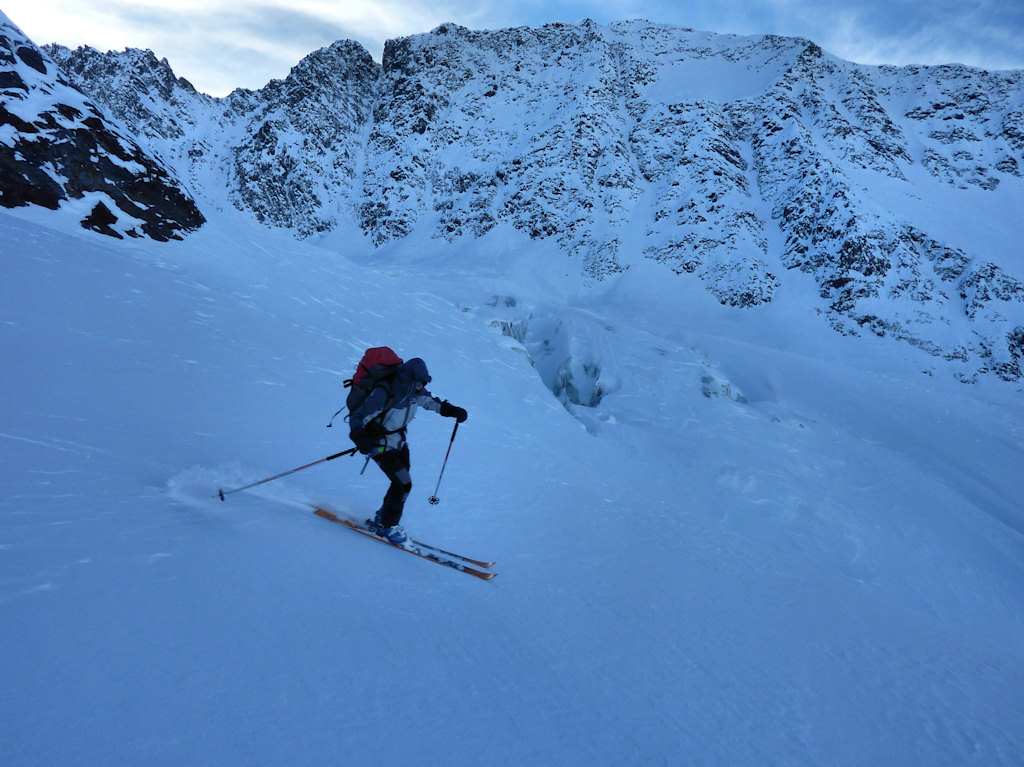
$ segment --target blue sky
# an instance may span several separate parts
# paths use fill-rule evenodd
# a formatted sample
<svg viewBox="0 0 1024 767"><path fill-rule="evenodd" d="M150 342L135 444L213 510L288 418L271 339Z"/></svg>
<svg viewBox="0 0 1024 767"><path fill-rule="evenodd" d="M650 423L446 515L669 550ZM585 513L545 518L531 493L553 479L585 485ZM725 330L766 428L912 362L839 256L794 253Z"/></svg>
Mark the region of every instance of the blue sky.
<svg viewBox="0 0 1024 767"><path fill-rule="evenodd" d="M565 0L482 0L478 2L414 2L407 0L87 0L0 0L0 8L37 43L57 42L74 47L85 44L104 50L128 47L148 48L169 61L175 72L209 94L224 95L236 87L258 88L274 77L283 77L305 54L343 37L361 42L379 62L385 39L429 31L441 23L452 21L474 29L532 26L558 21L574 23L587 17L601 24L635 18L724 33L789 35L809 38L840 58L871 64L917 64L963 63L990 69L1024 69L1024 0L732 0Z"/></svg>

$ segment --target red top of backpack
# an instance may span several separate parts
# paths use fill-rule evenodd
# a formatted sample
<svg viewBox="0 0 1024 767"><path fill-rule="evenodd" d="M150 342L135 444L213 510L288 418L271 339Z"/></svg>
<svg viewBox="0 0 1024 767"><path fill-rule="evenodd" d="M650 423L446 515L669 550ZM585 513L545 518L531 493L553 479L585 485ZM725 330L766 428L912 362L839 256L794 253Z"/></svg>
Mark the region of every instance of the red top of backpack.
<svg viewBox="0 0 1024 767"><path fill-rule="evenodd" d="M360 380L366 376L370 369L377 365L395 365L402 364L403 360L388 346L368 348L359 363L352 380L353 385L358 384Z"/></svg>

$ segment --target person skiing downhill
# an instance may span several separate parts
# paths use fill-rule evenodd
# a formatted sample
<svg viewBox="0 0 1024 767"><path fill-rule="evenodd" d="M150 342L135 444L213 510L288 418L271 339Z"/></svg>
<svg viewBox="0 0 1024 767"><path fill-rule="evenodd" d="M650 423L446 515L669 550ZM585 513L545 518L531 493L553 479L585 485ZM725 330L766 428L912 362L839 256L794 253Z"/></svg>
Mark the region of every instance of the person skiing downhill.
<svg viewBox="0 0 1024 767"><path fill-rule="evenodd" d="M420 406L463 423L468 417L466 410L434 397L425 387L431 380L425 362L419 358L413 358L399 365L396 374L377 383L363 402L349 413L350 437L360 452L372 458L391 482L381 506L372 519L365 520L369 530L395 544L402 544L408 539L400 523L406 500L412 488L410 469L410 454L405 431Z"/></svg>

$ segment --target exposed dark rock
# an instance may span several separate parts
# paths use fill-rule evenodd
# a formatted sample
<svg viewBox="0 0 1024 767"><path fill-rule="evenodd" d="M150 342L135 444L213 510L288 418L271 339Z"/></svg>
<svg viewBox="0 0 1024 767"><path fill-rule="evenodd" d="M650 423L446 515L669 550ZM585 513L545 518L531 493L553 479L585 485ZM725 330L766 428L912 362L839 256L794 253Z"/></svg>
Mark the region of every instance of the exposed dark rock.
<svg viewBox="0 0 1024 767"><path fill-rule="evenodd" d="M92 193L100 193L125 216L129 216L144 235L160 241L178 237L205 222L194 201L155 160L144 152L133 140L108 123L100 111L64 79L57 66L0 13L0 129L7 128L0 143L0 205L9 208L35 204L54 210L70 198L78 199ZM121 237L111 226L120 219L104 202L97 202L81 225L102 233Z"/></svg>

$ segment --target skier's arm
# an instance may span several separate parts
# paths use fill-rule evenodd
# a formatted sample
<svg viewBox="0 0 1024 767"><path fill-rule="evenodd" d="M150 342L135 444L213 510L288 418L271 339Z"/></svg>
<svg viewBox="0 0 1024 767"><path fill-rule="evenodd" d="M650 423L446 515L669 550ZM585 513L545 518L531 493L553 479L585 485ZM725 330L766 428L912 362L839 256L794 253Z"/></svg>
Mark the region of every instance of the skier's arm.
<svg viewBox="0 0 1024 767"><path fill-rule="evenodd" d="M435 412L440 412L442 405L442 401L435 397L428 391L425 389L421 389L416 396L418 405L423 408Z"/></svg>
<svg viewBox="0 0 1024 767"><path fill-rule="evenodd" d="M429 404L425 401L422 407L438 412L441 416L454 418L460 423L464 422L468 417L466 410L460 407L453 405L446 400L439 400L431 395L427 394Z"/></svg>

